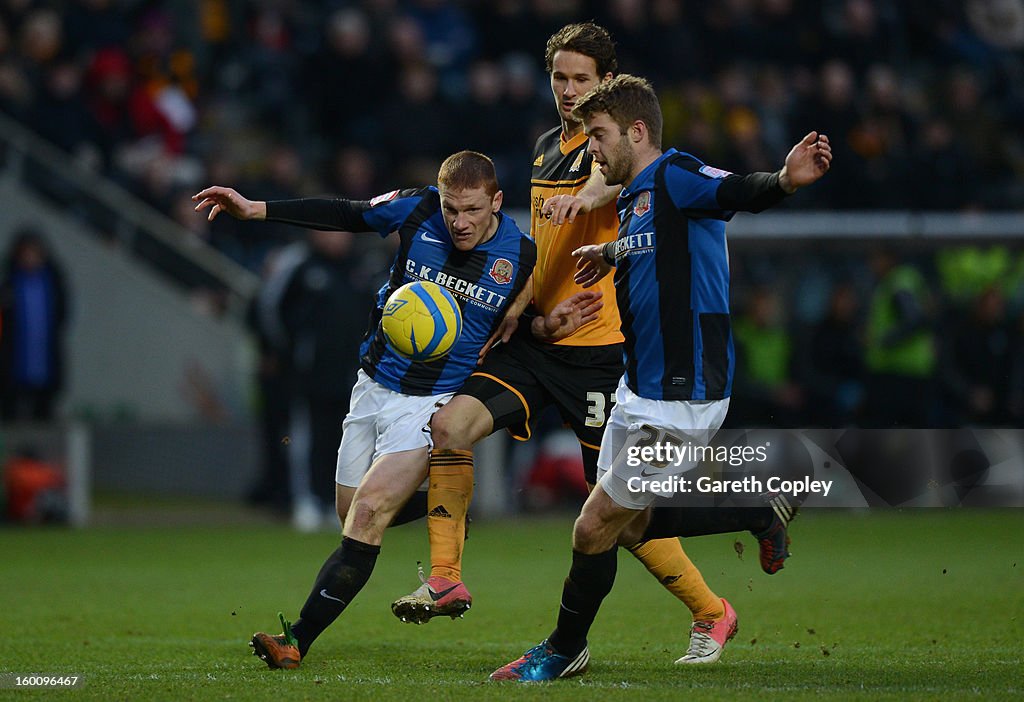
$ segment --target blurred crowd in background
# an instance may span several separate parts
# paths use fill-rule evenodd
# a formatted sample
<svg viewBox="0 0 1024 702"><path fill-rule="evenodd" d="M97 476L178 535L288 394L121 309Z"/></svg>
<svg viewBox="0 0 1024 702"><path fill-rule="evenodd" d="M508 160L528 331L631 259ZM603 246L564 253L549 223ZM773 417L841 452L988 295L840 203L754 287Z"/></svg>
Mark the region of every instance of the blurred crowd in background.
<svg viewBox="0 0 1024 702"><path fill-rule="evenodd" d="M211 224L194 213L190 195L209 183L233 186L252 200L332 194L363 200L394 188L432 183L443 156L462 148L478 149L495 158L508 209L528 209L531 153L536 137L557 124L543 58L546 39L565 23L591 19L608 27L617 43L620 70L649 77L660 94L665 118L664 141L730 171L775 170L795 140L813 128L830 134L836 165L825 180L782 205L790 210L1018 210L1024 200L1024 0L143 0L0 0L0 110L178 222L193 243L205 242L265 279L248 319L260 348L259 380L269 457L263 500L278 496L288 452L305 451L329 469L350 382L366 311L351 299L369 300L390 261L387 246L269 224L243 225L223 216ZM735 334L740 365L730 423L737 426L948 426L966 423L1020 426L1024 420L1024 245L882 247L853 241L823 249L737 241L733 248ZM308 431L289 449L278 440L298 407ZM14 304L16 285L5 284L7 305ZM312 486L292 484L294 495Z"/></svg>
<svg viewBox="0 0 1024 702"><path fill-rule="evenodd" d="M508 209L528 208L530 154L537 135L557 124L542 57L547 37L565 23L590 17L612 30L621 70L649 76L659 92L665 115L665 141L731 171L774 170L794 140L813 127L831 134L836 165L829 177L782 206L809 209L1000 210L1024 203L1024 0L604 0L337 0L316 2L292 0L0 0L0 109L178 221L192 237L209 243L252 271L278 280L285 247L297 242L305 257L349 258L350 286L368 293L388 265L389 250L363 240L332 254L301 230L281 225L243 225L223 216L211 224L194 213L190 195L209 183L232 185L254 200L334 193L361 199L398 187L434 182L438 162L454 149L475 148L495 158ZM750 419L786 423L860 420L865 412L867 392L812 369L831 364L853 380L867 374L883 338L870 330L872 297L884 276L868 246L800 254L734 246L737 342L760 351L739 377L759 399ZM1015 246L919 251L910 260L922 277L915 307L900 308L920 328L936 329L934 371L946 386L937 398L929 423L1021 419L1020 379L1003 370L1020 344L1024 254ZM989 356L957 349L954 333L979 340L978 324L994 330ZM983 393L970 390L983 374L1010 379L1004 391ZM821 414L825 395L840 406ZM363 325L347 324L354 340Z"/></svg>
<svg viewBox="0 0 1024 702"><path fill-rule="evenodd" d="M617 43L620 69L650 77L660 94L665 114L665 140L735 173L776 169L793 141L814 127L831 134L837 167L828 179L787 206L800 208L1005 209L1024 201L1024 0L331 0L1 0L0 5L0 107L64 149L122 184L252 270L259 269L278 232L238 233L227 221L210 227L192 215L188 196L207 183L231 184L257 198L331 192L362 199L400 185L433 182L439 160L456 149L475 148L496 158L508 208L528 208L529 157L536 137L555 123L542 57L547 36L567 22L593 19L609 28Z"/></svg>

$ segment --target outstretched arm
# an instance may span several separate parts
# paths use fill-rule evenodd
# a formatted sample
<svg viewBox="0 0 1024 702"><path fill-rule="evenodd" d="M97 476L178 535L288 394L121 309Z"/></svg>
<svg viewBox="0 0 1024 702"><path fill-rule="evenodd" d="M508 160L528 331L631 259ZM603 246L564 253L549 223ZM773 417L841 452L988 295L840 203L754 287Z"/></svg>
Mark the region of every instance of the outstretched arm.
<svg viewBox="0 0 1024 702"><path fill-rule="evenodd" d="M774 205L800 188L815 182L828 172L831 164L832 154L828 136L812 131L791 149L782 168L774 173L757 172L746 175L730 175L723 179L716 193L717 203L723 210L732 211L760 212Z"/></svg>
<svg viewBox="0 0 1024 702"><path fill-rule="evenodd" d="M214 186L205 189L193 196L192 200L198 202L195 209L198 213L209 207L208 221L213 221L222 211L240 220L269 220L326 231L340 231L363 232L375 230L364 219L363 214L372 207L369 202L340 199L308 198L290 200L258 201L249 200L233 189L219 186Z"/></svg>

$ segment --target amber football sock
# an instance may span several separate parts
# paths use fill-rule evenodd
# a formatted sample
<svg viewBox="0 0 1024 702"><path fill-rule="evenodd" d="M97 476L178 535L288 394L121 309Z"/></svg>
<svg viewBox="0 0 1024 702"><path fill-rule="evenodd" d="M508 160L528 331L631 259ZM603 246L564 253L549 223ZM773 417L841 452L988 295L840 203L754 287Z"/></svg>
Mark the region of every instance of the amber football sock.
<svg viewBox="0 0 1024 702"><path fill-rule="evenodd" d="M473 490L473 452L464 450L445 449L432 451L429 461L429 487L427 495L427 519L431 556L431 576L440 576L456 582L461 581L461 565L465 534L465 521Z"/></svg>
<svg viewBox="0 0 1024 702"><path fill-rule="evenodd" d="M692 614L694 620L719 620L725 615L721 599L710 590L700 572L685 553L679 540L675 538L664 538L640 542L628 549L669 592L685 604Z"/></svg>

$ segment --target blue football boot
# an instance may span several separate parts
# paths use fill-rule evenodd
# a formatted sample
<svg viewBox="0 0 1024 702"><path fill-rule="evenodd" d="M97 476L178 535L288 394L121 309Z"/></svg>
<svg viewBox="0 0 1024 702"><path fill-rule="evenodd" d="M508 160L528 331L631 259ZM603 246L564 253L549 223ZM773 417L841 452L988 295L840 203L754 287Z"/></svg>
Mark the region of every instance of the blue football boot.
<svg viewBox="0 0 1024 702"><path fill-rule="evenodd" d="M585 646L579 654L572 658L557 653L547 640L525 652L519 659L504 665L492 673L489 679L495 681L512 680L523 682L549 681L581 674L586 671L589 660L589 649Z"/></svg>

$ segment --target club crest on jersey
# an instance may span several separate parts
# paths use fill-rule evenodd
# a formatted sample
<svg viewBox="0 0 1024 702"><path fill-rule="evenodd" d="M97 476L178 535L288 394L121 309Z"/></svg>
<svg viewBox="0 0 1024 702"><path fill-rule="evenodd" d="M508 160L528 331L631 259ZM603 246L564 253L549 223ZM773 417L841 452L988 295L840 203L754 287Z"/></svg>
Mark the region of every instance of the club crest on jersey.
<svg viewBox="0 0 1024 702"><path fill-rule="evenodd" d="M569 170L570 173L579 171L581 167L583 158L586 152L586 149L582 149L579 153L577 157L574 161Z"/></svg>
<svg viewBox="0 0 1024 702"><path fill-rule="evenodd" d="M371 207L374 207L380 204L391 201L397 197L399 190L395 190L379 195L371 199L370 202Z"/></svg>
<svg viewBox="0 0 1024 702"><path fill-rule="evenodd" d="M639 217L650 211L650 207L651 195L650 191L643 191L638 196L633 208L634 215Z"/></svg>
<svg viewBox="0 0 1024 702"><path fill-rule="evenodd" d="M503 258L499 258L493 264L489 272L490 277L496 282L503 285L508 283L512 280L513 266L509 260Z"/></svg>

